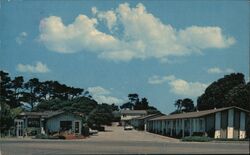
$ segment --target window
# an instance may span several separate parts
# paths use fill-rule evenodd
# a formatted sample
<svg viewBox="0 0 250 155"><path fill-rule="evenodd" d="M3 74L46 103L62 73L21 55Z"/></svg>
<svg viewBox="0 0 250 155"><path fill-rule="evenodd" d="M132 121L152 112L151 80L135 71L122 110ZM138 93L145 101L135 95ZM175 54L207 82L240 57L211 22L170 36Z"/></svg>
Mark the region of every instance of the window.
<svg viewBox="0 0 250 155"><path fill-rule="evenodd" d="M27 123L28 127L40 127L40 118L28 118Z"/></svg>
<svg viewBox="0 0 250 155"><path fill-rule="evenodd" d="M60 126L61 130L65 131L68 130L72 129L72 121L60 121Z"/></svg>
<svg viewBox="0 0 250 155"><path fill-rule="evenodd" d="M126 117L126 114L123 114L123 117Z"/></svg>

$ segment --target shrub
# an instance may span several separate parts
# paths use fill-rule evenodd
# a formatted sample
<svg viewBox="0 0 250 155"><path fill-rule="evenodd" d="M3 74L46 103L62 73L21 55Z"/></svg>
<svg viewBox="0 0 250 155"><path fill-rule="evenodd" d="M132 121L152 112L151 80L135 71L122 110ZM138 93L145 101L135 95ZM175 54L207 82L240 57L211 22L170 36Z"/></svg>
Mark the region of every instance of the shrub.
<svg viewBox="0 0 250 155"><path fill-rule="evenodd" d="M188 136L190 137L186 137L182 138L182 141L195 142L207 142L213 140L211 138L204 136Z"/></svg>
<svg viewBox="0 0 250 155"><path fill-rule="evenodd" d="M63 135L59 135L58 138L61 139L65 139L67 138Z"/></svg>
<svg viewBox="0 0 250 155"><path fill-rule="evenodd" d="M44 134L38 134L34 137L37 139L48 139L49 138L48 135Z"/></svg>
<svg viewBox="0 0 250 155"><path fill-rule="evenodd" d="M198 137L204 136L204 132L193 132L192 136L197 136L195 137L200 136Z"/></svg>

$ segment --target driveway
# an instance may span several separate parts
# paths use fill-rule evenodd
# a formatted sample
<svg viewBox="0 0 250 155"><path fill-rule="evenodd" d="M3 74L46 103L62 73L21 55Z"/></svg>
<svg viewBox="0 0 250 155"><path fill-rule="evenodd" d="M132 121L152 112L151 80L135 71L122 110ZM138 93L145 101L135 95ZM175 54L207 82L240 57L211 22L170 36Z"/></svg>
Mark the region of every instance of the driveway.
<svg viewBox="0 0 250 155"><path fill-rule="evenodd" d="M136 142L141 142L139 141L148 142L179 142L179 140L177 139L172 138L159 135L150 133L145 131L129 130L124 130L123 127L118 126L108 126L106 127L105 128L106 132L100 132L95 136L90 136L92 137L86 140L89 141L117 141Z"/></svg>

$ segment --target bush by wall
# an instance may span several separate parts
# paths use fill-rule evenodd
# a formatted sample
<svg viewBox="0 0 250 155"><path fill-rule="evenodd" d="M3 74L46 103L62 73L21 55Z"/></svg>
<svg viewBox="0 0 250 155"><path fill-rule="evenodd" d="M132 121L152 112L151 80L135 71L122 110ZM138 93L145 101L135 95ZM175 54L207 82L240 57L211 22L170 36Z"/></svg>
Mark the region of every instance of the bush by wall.
<svg viewBox="0 0 250 155"><path fill-rule="evenodd" d="M210 138L205 136L190 136L182 138L182 141L195 142L207 142L212 140L214 140Z"/></svg>

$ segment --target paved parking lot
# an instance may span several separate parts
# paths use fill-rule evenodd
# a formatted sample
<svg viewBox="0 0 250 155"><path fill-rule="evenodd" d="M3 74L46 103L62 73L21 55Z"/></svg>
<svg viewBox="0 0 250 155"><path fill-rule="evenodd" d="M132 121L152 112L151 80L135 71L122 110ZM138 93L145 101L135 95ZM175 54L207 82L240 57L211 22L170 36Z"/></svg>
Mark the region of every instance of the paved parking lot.
<svg viewBox="0 0 250 155"><path fill-rule="evenodd" d="M104 129L106 129L106 132L99 132L97 136L93 136L90 138L86 140L89 141L117 141L136 142L143 141L146 142L179 142L179 140L168 137L163 136L150 133L144 131L130 130L124 130L123 127L112 126L108 126Z"/></svg>
<svg viewBox="0 0 250 155"><path fill-rule="evenodd" d="M90 138L79 140L51 140L17 139L0 139L2 155L50 155L91 154L152 154L156 153L175 154L196 154L194 153L203 154L221 154L219 153L228 154L249 154L249 143L245 142L225 143L216 143L212 142L208 143L185 143L178 140L166 137L145 132L135 131L136 130L129 131L125 131L120 127L107 127L108 132L100 132L95 136L91 136Z"/></svg>

